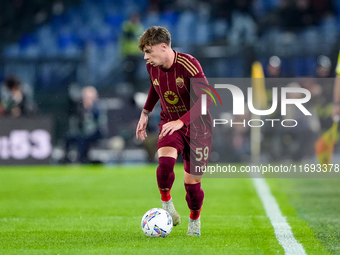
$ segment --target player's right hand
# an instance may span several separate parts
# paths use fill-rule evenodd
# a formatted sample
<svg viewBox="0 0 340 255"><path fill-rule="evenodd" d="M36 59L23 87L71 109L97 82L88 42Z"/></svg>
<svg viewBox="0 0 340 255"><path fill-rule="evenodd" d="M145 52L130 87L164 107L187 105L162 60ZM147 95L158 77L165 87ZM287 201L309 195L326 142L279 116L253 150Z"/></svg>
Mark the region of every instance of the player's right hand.
<svg viewBox="0 0 340 255"><path fill-rule="evenodd" d="M136 136L137 140L141 139L143 142L147 136L146 129L146 128L148 121L148 116L142 113L139 121L137 127L136 132Z"/></svg>

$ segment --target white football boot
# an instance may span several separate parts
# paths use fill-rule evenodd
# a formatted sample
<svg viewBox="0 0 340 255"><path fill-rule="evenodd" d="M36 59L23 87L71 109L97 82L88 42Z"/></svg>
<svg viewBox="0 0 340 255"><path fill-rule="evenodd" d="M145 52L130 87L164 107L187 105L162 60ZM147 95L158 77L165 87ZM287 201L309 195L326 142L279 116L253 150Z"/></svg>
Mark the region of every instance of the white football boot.
<svg viewBox="0 0 340 255"><path fill-rule="evenodd" d="M201 235L200 228L201 228L200 217L198 219L194 220L189 217L189 222L187 234L189 236L199 236Z"/></svg>
<svg viewBox="0 0 340 255"><path fill-rule="evenodd" d="M168 201L162 201L162 208L168 212L171 216L173 221L173 226L179 225L181 222L181 218L180 216L175 209L172 199L172 198Z"/></svg>

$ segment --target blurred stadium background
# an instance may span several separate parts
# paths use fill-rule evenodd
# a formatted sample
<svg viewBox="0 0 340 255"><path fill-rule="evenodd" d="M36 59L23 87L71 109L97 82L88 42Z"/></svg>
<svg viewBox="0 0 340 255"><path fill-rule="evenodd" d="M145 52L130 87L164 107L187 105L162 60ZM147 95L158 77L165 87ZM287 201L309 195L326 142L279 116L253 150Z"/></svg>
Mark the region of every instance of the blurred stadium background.
<svg viewBox="0 0 340 255"><path fill-rule="evenodd" d="M155 111L149 123L149 138L147 143L142 144L135 140L135 128L150 84L142 54L138 52L136 40L143 30L153 25L165 26L171 33L174 49L191 54L199 60L207 77L221 77L235 78L250 77L252 64L256 59L262 63L267 78L293 77L331 78L335 76L334 71L340 44L340 0L215 0L211 1L201 0L123 0L1 0L0 5L0 81L5 81L11 74L21 81L21 87L26 96L29 111L21 113L19 118L10 118L6 112L6 90L3 82L1 90L2 111L0 141L0 164L37 163L29 149L34 147L36 137L42 137L38 131L43 129L51 135L51 146L42 141L39 146L50 153L43 163L64 164L66 139L77 122L77 106L81 96L81 89L87 86L94 86L99 91L99 102L105 114L101 124L103 136L90 146L89 157L90 162L117 163L141 163L154 161L159 107ZM325 79L325 83L321 85L314 81L299 85L311 89L314 100L310 106L315 112L315 121L303 129L310 139L304 139L305 144L291 134L279 133L264 133L269 142L263 144L262 161L274 161L315 159L312 146L317 137L331 126L332 79ZM228 130L219 131L229 139L217 144L211 160L225 159L229 162L248 162L250 151L249 130ZM75 147L70 146L68 162L76 162L77 154ZM26 134L29 145L20 147L20 137ZM17 136L12 131L20 127L28 131ZM10 144L18 149L7 149Z"/></svg>
<svg viewBox="0 0 340 255"><path fill-rule="evenodd" d="M280 164L295 161L296 166L316 161L314 143L332 124L332 102L335 66L340 47L340 0L3 0L0 4L0 190L0 254L148 254L156 252L165 254L293 254L284 250L278 240L272 221L254 186L254 178L207 178L203 180L205 199L202 215L202 236L198 238L184 238L188 221L188 212L183 185L183 165L175 164L176 180L172 189L172 195L183 221L166 239L154 239L145 237L140 228L141 217L150 208L160 206L155 174L156 164L143 164L155 161L159 109L158 105L149 119L148 138L144 144L135 139L135 129L150 83L142 55L137 48L137 39L142 31L153 25L165 26L171 32L174 49L191 54L199 60L208 78L250 78L253 61L261 61L265 74L267 91L274 86L305 87L312 93L312 99L305 105L314 115L309 119L290 110L287 117L297 119L300 125L292 130L261 128L261 163ZM339 178L266 178L270 193L282 212L278 226L283 228L283 239L292 240L281 221L282 216L286 219L297 241L301 243L307 254L340 254L340 221ZM239 125L234 128L220 125L215 131L210 162L235 162L236 167L250 163L251 131ZM232 118L231 101L223 100L223 111L215 113L221 118ZM335 147L334 163L340 163L340 145ZM60 165L79 162L86 163L105 163L101 165ZM233 120L252 118L247 113ZM84 157L84 146L89 145L88 157ZM79 138L91 137L88 144ZM83 109L90 105L92 113Z"/></svg>

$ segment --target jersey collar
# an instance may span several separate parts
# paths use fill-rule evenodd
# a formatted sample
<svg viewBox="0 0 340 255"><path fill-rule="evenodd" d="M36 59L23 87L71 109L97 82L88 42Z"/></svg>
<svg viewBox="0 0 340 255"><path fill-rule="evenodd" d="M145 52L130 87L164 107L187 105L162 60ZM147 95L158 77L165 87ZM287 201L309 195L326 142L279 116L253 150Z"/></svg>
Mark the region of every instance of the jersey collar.
<svg viewBox="0 0 340 255"><path fill-rule="evenodd" d="M176 61L177 63L177 58L178 52L174 50L173 50L175 54L173 63L169 69L164 69L161 67L160 67L162 71L167 72L168 72L173 70L175 66Z"/></svg>

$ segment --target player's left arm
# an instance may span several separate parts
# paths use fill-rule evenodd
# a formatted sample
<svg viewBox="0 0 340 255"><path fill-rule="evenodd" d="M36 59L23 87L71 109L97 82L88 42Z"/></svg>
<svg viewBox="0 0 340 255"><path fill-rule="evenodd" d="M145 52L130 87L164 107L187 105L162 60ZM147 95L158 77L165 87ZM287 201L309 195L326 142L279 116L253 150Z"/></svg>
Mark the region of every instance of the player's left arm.
<svg viewBox="0 0 340 255"><path fill-rule="evenodd" d="M193 58L191 62L196 68L197 72L194 73L188 72L187 73L188 78L192 80L191 81L192 88L198 99L188 112L181 117L180 120L182 120L187 127L201 115L201 111L202 99L201 95L206 93L205 91L200 88L202 88L210 92L209 85L201 66L197 59ZM213 103L213 101L211 97L207 97L207 108L209 108Z"/></svg>
<svg viewBox="0 0 340 255"><path fill-rule="evenodd" d="M194 58L190 60L190 64L192 68L185 70L185 74L189 79L194 78L200 78L193 84L192 84L194 91L198 98L198 99L191 109L179 119L174 121L169 122L163 125L161 135L160 133L160 138L167 134L172 135L176 131L182 128L184 125L189 126L192 121L196 120L200 116L201 112L201 94L205 93L203 90L199 89L200 85L198 81L208 85L208 82L204 74L201 66L199 62ZM211 106L213 102L209 96L207 99L207 107Z"/></svg>

